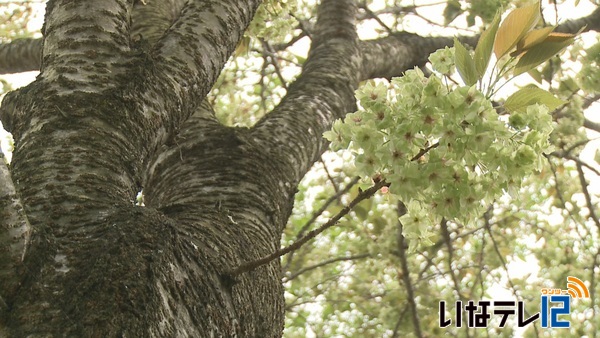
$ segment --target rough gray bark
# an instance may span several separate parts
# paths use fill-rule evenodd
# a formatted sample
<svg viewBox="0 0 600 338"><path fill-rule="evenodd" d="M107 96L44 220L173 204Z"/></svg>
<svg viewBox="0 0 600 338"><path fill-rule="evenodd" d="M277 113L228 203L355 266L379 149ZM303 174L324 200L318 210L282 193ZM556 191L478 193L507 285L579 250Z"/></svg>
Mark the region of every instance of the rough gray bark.
<svg viewBox="0 0 600 338"><path fill-rule="evenodd" d="M310 54L301 74L279 106L250 130L220 126L204 99L261 1L212 0L149 2L147 7L124 0L93 2L56 0L48 2L39 78L32 84L6 96L0 111L0 119L15 138L16 147L9 174L0 167L0 182L14 182L15 189L0 190L0 213L10 211L13 216L0 218L0 253L0 337L209 337L280 337L283 329L284 303L279 261L233 278L227 273L237 266L275 251L290 213L297 184L327 146L321 136L334 120L355 108L353 93L359 81L375 76L390 77L425 61L427 53L450 43L449 39L402 34L372 42L358 42L355 30L356 7L353 0L324 0L320 7ZM135 194L144 186L146 208L134 206ZM36 46L29 44L29 61Z"/></svg>
<svg viewBox="0 0 600 338"><path fill-rule="evenodd" d="M13 133L16 145L11 170L18 191L8 198L20 196L32 227L32 238L23 263L10 271L16 264L2 265L10 279L2 279L1 295L6 304L0 314L0 336L20 337L75 336L105 337L188 336L246 336L269 337L282 335L283 302L277 261L235 282L223 278L225 272L238 256L249 257L271 250L277 239L272 237L268 247L246 245L243 251L226 251L232 233L222 232L213 237L202 225L223 229L232 225L226 216L217 221L208 217L194 224L200 231L190 235L185 222L178 217L168 217L156 209L135 207L133 202L149 160L165 142L199 106L253 16L259 1L200 1L188 3L174 23L153 47L139 48L129 38L130 1L77 2L49 1L45 21L41 73L33 84L7 96L3 103L1 117L6 128ZM240 223L236 227L252 233L251 225ZM18 286L4 284L16 278L21 282ZM203 215L202 205L195 212ZM5 229L13 224L2 224Z"/></svg>
<svg viewBox="0 0 600 338"><path fill-rule="evenodd" d="M4 298L6 294L10 294L14 292L18 289L20 282L17 272L23 261L31 235L31 226L24 212L22 204L16 193L16 188L12 180L10 172L1 149L0 151L0 219L2 219L0 231L0 279L5 290L0 296L0 310L7 310L8 304Z"/></svg>

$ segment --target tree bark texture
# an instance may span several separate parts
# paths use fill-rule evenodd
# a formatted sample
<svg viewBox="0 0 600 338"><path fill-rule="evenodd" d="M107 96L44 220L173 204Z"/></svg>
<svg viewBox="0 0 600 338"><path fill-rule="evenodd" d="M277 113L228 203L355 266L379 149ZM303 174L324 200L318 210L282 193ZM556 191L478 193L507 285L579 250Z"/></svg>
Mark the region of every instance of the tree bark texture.
<svg viewBox="0 0 600 338"><path fill-rule="evenodd" d="M0 261L0 337L281 337L283 328L284 303L279 260L233 278L228 272L241 264L268 255L279 248L281 235L291 211L297 184L328 146L322 136L334 120L355 109L354 91L360 81L374 77L391 77L426 62L428 53L451 43L449 38L424 38L406 33L361 43L355 31L356 5L353 0L323 0L319 8L311 49L301 75L275 109L251 129L224 127L204 99L251 20L260 1L209 0L132 2L127 0L86 1L54 0L48 1L42 40L27 40L0 46L0 71L42 70L33 84L6 95L0 110L0 119L16 140L11 168L0 166ZM146 207L135 206L135 196L143 186ZM11 57L21 55L21 64Z"/></svg>

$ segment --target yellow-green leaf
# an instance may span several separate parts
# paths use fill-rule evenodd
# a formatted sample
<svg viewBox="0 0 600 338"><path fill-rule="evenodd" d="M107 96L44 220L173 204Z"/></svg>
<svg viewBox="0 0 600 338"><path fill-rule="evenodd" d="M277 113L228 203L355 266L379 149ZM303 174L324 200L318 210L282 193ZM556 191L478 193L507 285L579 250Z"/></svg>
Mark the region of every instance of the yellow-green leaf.
<svg viewBox="0 0 600 338"><path fill-rule="evenodd" d="M475 50L475 64L478 75L480 79L483 77L488 66L492 51L496 34L499 26L500 20L500 12L498 12L494 18L491 24L481 35Z"/></svg>
<svg viewBox="0 0 600 338"><path fill-rule="evenodd" d="M461 77L466 84L470 86L476 83L479 78L475 67L475 63L470 53L456 37L454 40L455 54L455 61L457 69Z"/></svg>
<svg viewBox="0 0 600 338"><path fill-rule="evenodd" d="M569 77L561 81L559 85L559 90L565 91L566 92L573 93L577 92L580 88L576 81L572 78Z"/></svg>
<svg viewBox="0 0 600 338"><path fill-rule="evenodd" d="M240 56L247 55L250 49L250 46L251 38L247 36L244 36L239 42L234 53L234 56Z"/></svg>
<svg viewBox="0 0 600 338"><path fill-rule="evenodd" d="M527 32L533 28L540 18L540 4L536 1L535 3L524 7L515 9L507 16L498 29L494 46L494 52L497 58L499 58L507 54L523 37Z"/></svg>
<svg viewBox="0 0 600 338"><path fill-rule="evenodd" d="M528 87L522 88L507 98L504 104L505 109L510 112L517 111L525 111L527 107L533 104L542 104L547 106L550 112L551 111L568 102L555 97L554 95L547 91L537 87L532 86Z"/></svg>
<svg viewBox="0 0 600 338"><path fill-rule="evenodd" d="M574 41L574 35L570 34L555 33L551 33L544 41L535 45L525 52L523 56L519 60L516 65L513 74L516 75L526 72L536 67L558 53ZM562 34L560 35L553 35L554 34Z"/></svg>
<svg viewBox="0 0 600 338"><path fill-rule="evenodd" d="M515 56L519 55L534 46L544 41L555 28L555 26L546 27L539 29L533 30L527 33L517 44L517 48L515 52L511 53L511 56Z"/></svg>
<svg viewBox="0 0 600 338"><path fill-rule="evenodd" d="M536 69L532 69L528 71L528 74L537 82L541 84L542 84L543 78L541 72Z"/></svg>
<svg viewBox="0 0 600 338"><path fill-rule="evenodd" d="M565 33L553 32L555 33L550 33L545 40L545 41L556 42L560 42L568 40L573 38L577 35L583 31L583 29L579 29L581 30L575 34Z"/></svg>

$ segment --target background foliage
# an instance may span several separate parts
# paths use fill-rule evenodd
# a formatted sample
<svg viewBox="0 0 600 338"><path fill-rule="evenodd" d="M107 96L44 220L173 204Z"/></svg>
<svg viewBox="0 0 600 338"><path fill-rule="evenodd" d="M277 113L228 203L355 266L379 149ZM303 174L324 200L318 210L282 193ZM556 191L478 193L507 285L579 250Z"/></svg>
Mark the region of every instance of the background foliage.
<svg viewBox="0 0 600 338"><path fill-rule="evenodd" d="M527 337L596 337L600 321L600 306L596 300L600 267L600 221L598 217L598 177L600 173L597 137L599 106L594 104L600 97L600 41L596 32L584 33L564 52L520 78L520 85L532 82L569 102L550 112L553 130L549 139L554 149L544 154L540 167L530 173L519 189L476 207L476 200L459 206L465 211L476 214L467 222L414 220L409 231L398 220L405 210L384 191L354 208L339 224L283 258L287 306L286 337L432 337L446 335L465 337L491 336L510 337L518 334ZM267 0L209 96L221 121L227 125L250 126L280 101L289 83L298 75L304 61L315 18L315 0ZM438 2L384 1L361 1L359 35L364 38L384 36L393 31L439 32L448 35L476 35L492 21L498 9L508 9L523 5L525 1L479 0ZM540 287L564 288L568 274L586 281L592 295L591 299L577 301L572 310L572 327L568 330L544 330L532 325L517 331L513 320L507 328L499 329L495 321L487 330L451 327L443 329L438 328L438 304L441 299L452 305L455 300L486 299L524 300L530 314L538 312ZM281 245L288 245L337 213L370 182L355 178L362 170L353 165L354 153L341 149L325 155L299 187L294 210ZM1 2L0 10L0 43L30 35L27 25L33 12L30 2ZM542 2L545 23L554 24L563 20L563 13L579 9L582 17L598 5L585 0L580 3L569 1ZM389 80L379 79L364 83L358 94L377 88L386 96ZM422 176L423 185L405 190L405 199L432 184L429 176ZM480 142L473 140L463 145L477 157ZM439 111L439 118L445 120L452 111ZM427 76L432 70L429 65L420 71ZM448 81L461 81L454 72ZM507 92L500 92L499 100L506 98ZM11 87L3 81L4 91Z"/></svg>

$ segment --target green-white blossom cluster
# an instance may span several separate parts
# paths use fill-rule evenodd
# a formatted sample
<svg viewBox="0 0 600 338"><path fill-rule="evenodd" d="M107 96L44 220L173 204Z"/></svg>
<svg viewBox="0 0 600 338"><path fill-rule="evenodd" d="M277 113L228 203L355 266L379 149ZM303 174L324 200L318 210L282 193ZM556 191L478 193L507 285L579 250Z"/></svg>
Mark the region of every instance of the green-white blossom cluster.
<svg viewBox="0 0 600 338"><path fill-rule="evenodd" d="M260 5L246 33L251 37L260 38L273 42L282 40L293 29L296 24L295 20L290 17L288 13L296 11L297 5L297 0L266 0Z"/></svg>
<svg viewBox="0 0 600 338"><path fill-rule="evenodd" d="M455 65L455 59L454 54L455 50L454 47L445 47L444 49L440 49L436 51L429 56L430 61L434 70L438 72L443 75L450 75L454 73L456 68Z"/></svg>
<svg viewBox="0 0 600 338"><path fill-rule="evenodd" d="M600 41L586 50L586 54L582 63L582 68L579 74L579 79L581 84L581 88L591 93L600 93Z"/></svg>
<svg viewBox="0 0 600 338"><path fill-rule="evenodd" d="M416 226L424 222L439 222L442 217L466 222L481 214L490 203L504 192L516 190L524 177L542 165L542 153L549 150L549 135L552 130L552 120L547 108L537 104L512 112L508 120L500 116L490 101L474 86L449 86L442 76L435 73L427 78L419 68L405 72L404 76L392 79L390 86L383 83L368 83L356 92L362 108L346 116L344 120L335 121L332 130L325 133L325 137L332 142L333 149L350 148L355 155L355 166L362 177L380 176L390 183L389 193L407 203L408 213L402 218L407 233L418 233ZM434 69L444 73L452 69L453 56L448 54L451 48L434 53L430 59Z"/></svg>

